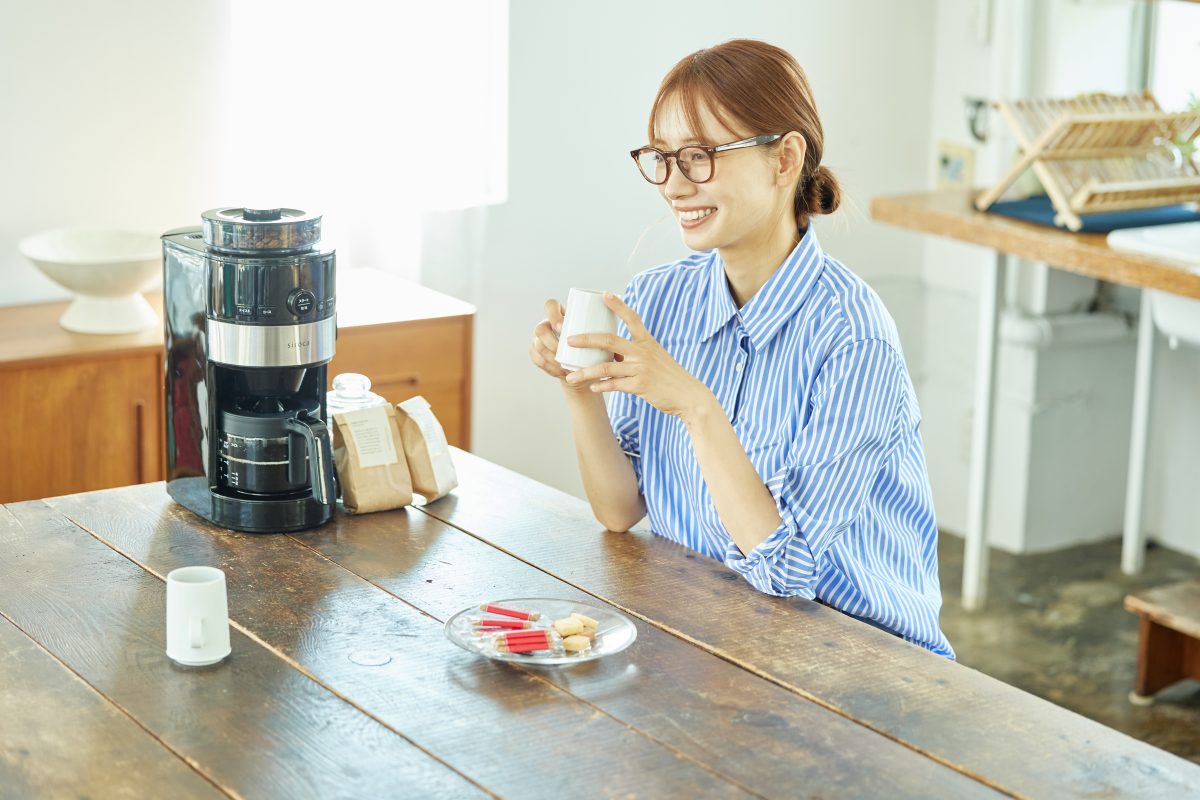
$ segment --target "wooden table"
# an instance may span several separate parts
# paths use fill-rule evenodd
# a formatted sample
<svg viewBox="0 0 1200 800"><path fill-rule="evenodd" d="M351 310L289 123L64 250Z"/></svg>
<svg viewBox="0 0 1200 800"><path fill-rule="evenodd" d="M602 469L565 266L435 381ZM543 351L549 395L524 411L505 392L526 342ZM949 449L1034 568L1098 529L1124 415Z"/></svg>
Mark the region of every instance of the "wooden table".
<svg viewBox="0 0 1200 800"><path fill-rule="evenodd" d="M19 797L105 796L238 797L886 797L1117 796L1200 797L1199 767L812 602L760 595L725 567L652 535L603 533L583 502L457 450L461 487L430 507L338 519L322 529L291 535L244 535L211 527L170 501L159 483L0 506L0 795ZM623 654L566 669L538 669L496 663L462 652L443 637L442 624L453 613L482 599L521 595L570 598L610 604L634 619L639 638ZM203 670L177 667L164 656L164 576L177 566L216 565L227 573L233 656ZM385 653L390 663L367 667L350 660L356 652Z"/></svg>
<svg viewBox="0 0 1200 800"><path fill-rule="evenodd" d="M985 275L980 299L973 425L964 558L963 605L970 610L981 607L986 597L987 553L986 521L999 321L1004 300L1003 289L1008 256L1022 257L1083 276L1135 287L1154 289L1200 299L1200 271L1165 259L1116 251L1108 246L1105 234L1075 233L977 211L971 203L978 190L956 190L873 198L870 207L871 216L879 222L992 248L998 256ZM1145 542L1141 519L1154 333L1149 293L1142 294L1122 562L1123 570L1131 575L1141 570Z"/></svg>

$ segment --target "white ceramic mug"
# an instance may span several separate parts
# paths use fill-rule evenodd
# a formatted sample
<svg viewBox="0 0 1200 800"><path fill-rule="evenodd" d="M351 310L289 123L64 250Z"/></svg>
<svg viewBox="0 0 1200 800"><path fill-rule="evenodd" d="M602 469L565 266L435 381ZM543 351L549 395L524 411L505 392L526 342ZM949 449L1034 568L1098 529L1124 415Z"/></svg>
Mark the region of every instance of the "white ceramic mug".
<svg viewBox="0 0 1200 800"><path fill-rule="evenodd" d="M616 316L603 302L603 292L572 288L569 292L563 325L555 358L564 370L573 371L597 365L612 359L613 352L596 348L578 348L567 345L569 336L592 333L616 334L617 325Z"/></svg>
<svg viewBox="0 0 1200 800"><path fill-rule="evenodd" d="M167 646L166 653L173 661L188 666L202 666L214 664L231 653L225 575L220 569L204 566L191 566L173 570L167 575L166 612Z"/></svg>

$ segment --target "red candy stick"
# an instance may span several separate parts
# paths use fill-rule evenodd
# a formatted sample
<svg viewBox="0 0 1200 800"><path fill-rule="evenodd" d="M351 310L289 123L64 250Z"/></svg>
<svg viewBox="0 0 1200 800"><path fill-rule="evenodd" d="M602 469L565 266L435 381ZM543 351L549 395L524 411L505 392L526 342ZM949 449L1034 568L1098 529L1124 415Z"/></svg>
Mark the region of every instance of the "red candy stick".
<svg viewBox="0 0 1200 800"><path fill-rule="evenodd" d="M550 649L550 645L548 641L544 640L520 640L510 643L502 641L497 643L497 650L501 652L519 653L524 652L530 652Z"/></svg>
<svg viewBox="0 0 1200 800"><path fill-rule="evenodd" d="M527 629L531 627L531 623L527 621L512 619L479 619L474 624L476 628L508 629Z"/></svg>
<svg viewBox="0 0 1200 800"><path fill-rule="evenodd" d="M530 639L539 639L550 640L549 632L541 629L536 629L532 630L516 631L503 632L500 637L507 641Z"/></svg>
<svg viewBox="0 0 1200 800"><path fill-rule="evenodd" d="M536 612L530 612L514 609L509 609L493 604L484 603L479 606L479 610L489 613L497 614L522 620L539 620L540 614Z"/></svg>

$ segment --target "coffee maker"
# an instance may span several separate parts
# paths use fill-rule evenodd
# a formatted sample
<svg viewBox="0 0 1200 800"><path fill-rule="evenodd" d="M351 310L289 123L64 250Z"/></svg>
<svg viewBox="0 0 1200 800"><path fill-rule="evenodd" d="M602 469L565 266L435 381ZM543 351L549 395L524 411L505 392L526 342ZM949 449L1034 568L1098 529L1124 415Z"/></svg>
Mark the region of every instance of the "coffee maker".
<svg viewBox="0 0 1200 800"><path fill-rule="evenodd" d="M295 531L323 524L333 517L336 499L325 399L328 362L334 357L336 334L335 251L320 248L321 216L294 209L219 208L202 213L202 226L171 230L163 235L165 354L165 408L168 494L183 506L221 527L248 532Z"/></svg>

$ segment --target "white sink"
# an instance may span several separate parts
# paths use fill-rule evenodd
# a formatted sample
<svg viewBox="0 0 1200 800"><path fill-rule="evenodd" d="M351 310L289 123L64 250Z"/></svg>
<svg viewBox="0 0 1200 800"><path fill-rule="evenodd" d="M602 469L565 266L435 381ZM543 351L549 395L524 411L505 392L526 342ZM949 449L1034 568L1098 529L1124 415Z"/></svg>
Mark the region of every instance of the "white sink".
<svg viewBox="0 0 1200 800"><path fill-rule="evenodd" d="M1200 221L1142 228L1135 228L1111 231L1106 240L1113 249L1172 260L1200 274ZM1173 342L1180 340L1200 348L1200 300L1194 299L1157 290L1149 290L1153 319L1157 328Z"/></svg>
<svg viewBox="0 0 1200 800"><path fill-rule="evenodd" d="M1194 347L1200 347L1200 300L1156 290L1150 290L1153 320L1157 328L1171 340L1172 347L1178 339Z"/></svg>

